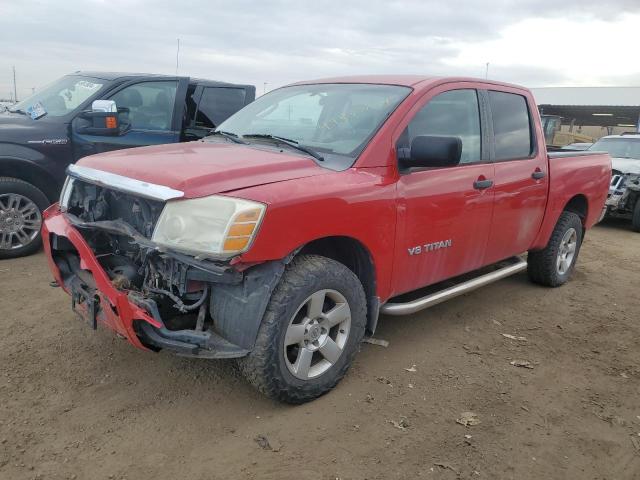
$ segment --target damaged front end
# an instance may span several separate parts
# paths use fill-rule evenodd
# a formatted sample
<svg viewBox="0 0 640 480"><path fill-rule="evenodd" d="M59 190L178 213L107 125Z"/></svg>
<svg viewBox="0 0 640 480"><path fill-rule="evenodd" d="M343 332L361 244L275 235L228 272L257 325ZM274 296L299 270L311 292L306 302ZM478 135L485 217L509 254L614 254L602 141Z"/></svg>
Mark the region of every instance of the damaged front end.
<svg viewBox="0 0 640 480"><path fill-rule="evenodd" d="M180 196L181 192L149 191L149 187L167 188L146 183L137 185L124 177L110 179L111 185L76 173L66 184L60 205L55 205L45 212L43 235L50 264L57 281L72 296L72 308L95 328L102 323L126 338L135 346L153 350L166 349L182 355L210 358L230 358L245 356L253 346L261 320L272 292L284 270L285 262L268 262L243 270L233 267L228 259L216 259L206 255L198 256L174 250L151 239L168 199Z"/></svg>
<svg viewBox="0 0 640 480"><path fill-rule="evenodd" d="M620 172L614 171L612 177L608 197L605 204L607 210L607 214L611 216L628 218L630 217L637 202L640 198L640 175L630 173L624 174Z"/></svg>

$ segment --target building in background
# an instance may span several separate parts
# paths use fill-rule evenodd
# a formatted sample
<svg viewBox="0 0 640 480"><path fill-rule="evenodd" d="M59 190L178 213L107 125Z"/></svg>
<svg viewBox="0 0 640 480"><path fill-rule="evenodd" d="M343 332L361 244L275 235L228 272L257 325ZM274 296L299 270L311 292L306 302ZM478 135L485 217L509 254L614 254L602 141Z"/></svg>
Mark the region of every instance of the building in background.
<svg viewBox="0 0 640 480"><path fill-rule="evenodd" d="M640 87L546 87L532 89L541 114L548 144L555 146L561 146L576 142L592 142L605 135L634 131L640 131Z"/></svg>

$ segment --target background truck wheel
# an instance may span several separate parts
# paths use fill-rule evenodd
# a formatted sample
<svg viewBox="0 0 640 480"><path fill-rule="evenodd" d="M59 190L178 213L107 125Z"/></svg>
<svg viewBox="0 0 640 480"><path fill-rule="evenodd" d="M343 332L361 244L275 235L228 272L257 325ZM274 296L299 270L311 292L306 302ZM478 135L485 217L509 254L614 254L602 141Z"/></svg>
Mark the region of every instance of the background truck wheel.
<svg viewBox="0 0 640 480"><path fill-rule="evenodd" d="M640 232L640 196L636 201L636 203L633 211L632 218L631 222L632 230L636 232Z"/></svg>
<svg viewBox="0 0 640 480"><path fill-rule="evenodd" d="M289 403L302 403L318 397L332 389L345 374L358 350L364 334L366 319L366 297L361 283L354 273L342 264L328 258L314 255L302 255L295 258L287 267L280 282L273 293L263 319L254 348L248 356L239 360L240 369L250 382L267 396Z"/></svg>
<svg viewBox="0 0 640 480"><path fill-rule="evenodd" d="M574 268L579 252L582 240L583 230L581 219L577 214L565 211L561 215L546 247L539 251L532 251L528 253L528 275L533 282L550 287L557 287L567 282Z"/></svg>
<svg viewBox="0 0 640 480"><path fill-rule="evenodd" d="M40 229L42 222L42 211L48 207L50 203L42 191L30 184L18 179L7 177L0 177L0 259L18 257L28 255L38 250L42 243Z"/></svg>

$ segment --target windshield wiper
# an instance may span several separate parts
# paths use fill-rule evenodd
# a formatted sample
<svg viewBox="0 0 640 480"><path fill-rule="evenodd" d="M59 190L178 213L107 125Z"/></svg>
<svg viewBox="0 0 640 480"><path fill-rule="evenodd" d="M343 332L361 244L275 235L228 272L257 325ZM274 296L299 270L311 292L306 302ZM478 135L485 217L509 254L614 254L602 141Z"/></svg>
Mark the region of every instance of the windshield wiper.
<svg viewBox="0 0 640 480"><path fill-rule="evenodd" d="M7 108L7 111L11 113L17 113L25 115L27 115L26 112L21 109L15 109Z"/></svg>
<svg viewBox="0 0 640 480"><path fill-rule="evenodd" d="M221 131L213 129L209 131L209 135L211 136L215 135L219 135L230 140L235 143L240 144L246 144L246 142L242 141L237 134L236 134L232 132Z"/></svg>
<svg viewBox="0 0 640 480"><path fill-rule="evenodd" d="M300 145L297 141L283 137L273 135L269 134L246 134L241 137L246 138L271 139L277 142L285 144L289 146L305 153L313 157L319 161L324 161L324 157L317 152L307 147Z"/></svg>

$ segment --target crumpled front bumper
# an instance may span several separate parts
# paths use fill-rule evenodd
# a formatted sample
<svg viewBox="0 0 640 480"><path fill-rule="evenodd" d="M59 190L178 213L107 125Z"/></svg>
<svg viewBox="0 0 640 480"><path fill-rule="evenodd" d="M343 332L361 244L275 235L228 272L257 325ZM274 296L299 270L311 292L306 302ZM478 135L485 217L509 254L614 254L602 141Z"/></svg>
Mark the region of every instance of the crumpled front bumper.
<svg viewBox="0 0 640 480"><path fill-rule="evenodd" d="M91 293L95 295L97 307L95 313L96 320L126 339L137 348L147 349L140 340L134 328L134 321L139 320L159 329L163 327L162 323L154 318L146 310L132 302L127 294L115 288L93 252L82 236L59 210L58 203L45 210L42 234L45 251L50 268L57 283L69 294L74 296L74 290L69 278L65 279L56 261L55 242L55 237L64 237L71 243L79 255L80 259L80 267L85 275L85 279L91 279L95 286ZM89 306L76 303L73 308L78 310L86 317L90 316Z"/></svg>
<svg viewBox="0 0 640 480"><path fill-rule="evenodd" d="M155 302L138 292L125 292L116 288L81 234L55 204L45 211L42 232L44 246L50 268L56 281L72 298L72 309L95 328L99 322L126 339L134 346L141 349L166 349L181 355L205 358L235 358L244 356L250 351L230 342L213 331L171 330L167 329L161 317ZM73 260L74 264L72 269L69 259Z"/></svg>

